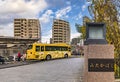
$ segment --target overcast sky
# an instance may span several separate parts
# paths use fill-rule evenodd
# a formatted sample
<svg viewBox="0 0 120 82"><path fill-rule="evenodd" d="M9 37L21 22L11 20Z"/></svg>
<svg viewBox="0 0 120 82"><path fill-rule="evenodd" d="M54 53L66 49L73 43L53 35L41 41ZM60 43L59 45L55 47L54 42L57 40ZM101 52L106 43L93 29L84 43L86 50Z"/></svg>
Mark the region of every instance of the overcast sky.
<svg viewBox="0 0 120 82"><path fill-rule="evenodd" d="M36 18L40 20L42 36L42 42L49 42L49 38L53 37L52 36L52 27L53 19L62 19L68 21L70 23L71 31L71 39L75 37L78 37L80 34L76 31L75 24L76 23L82 24L82 17L84 16L88 16L90 17L87 7L90 4L85 0L0 0L0 36L14 36L14 25L13 27L14 18Z"/></svg>

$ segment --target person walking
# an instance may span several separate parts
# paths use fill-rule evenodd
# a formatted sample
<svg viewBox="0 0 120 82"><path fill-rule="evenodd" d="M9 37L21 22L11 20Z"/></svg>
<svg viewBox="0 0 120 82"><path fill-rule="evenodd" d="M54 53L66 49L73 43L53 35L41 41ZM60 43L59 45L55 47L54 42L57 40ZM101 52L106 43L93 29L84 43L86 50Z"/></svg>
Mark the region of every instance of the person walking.
<svg viewBox="0 0 120 82"><path fill-rule="evenodd" d="M18 52L18 61L22 60L21 59L21 54L22 53Z"/></svg>
<svg viewBox="0 0 120 82"><path fill-rule="evenodd" d="M24 53L21 58L23 62L24 61L26 60L26 53Z"/></svg>
<svg viewBox="0 0 120 82"><path fill-rule="evenodd" d="M14 64L16 61L17 53L14 53L13 58Z"/></svg>

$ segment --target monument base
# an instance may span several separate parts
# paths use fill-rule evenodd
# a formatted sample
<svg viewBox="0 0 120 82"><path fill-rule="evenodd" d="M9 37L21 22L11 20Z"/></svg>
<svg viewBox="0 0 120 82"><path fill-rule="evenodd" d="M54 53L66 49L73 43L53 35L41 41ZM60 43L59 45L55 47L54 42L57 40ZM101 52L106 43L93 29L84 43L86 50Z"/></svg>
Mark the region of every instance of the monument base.
<svg viewBox="0 0 120 82"><path fill-rule="evenodd" d="M94 45L86 45L84 48L85 61L84 74L84 81L82 82L113 82L115 81L114 74L114 61L113 63L114 59L114 46L112 45L98 45L94 44L96 45L92 44Z"/></svg>

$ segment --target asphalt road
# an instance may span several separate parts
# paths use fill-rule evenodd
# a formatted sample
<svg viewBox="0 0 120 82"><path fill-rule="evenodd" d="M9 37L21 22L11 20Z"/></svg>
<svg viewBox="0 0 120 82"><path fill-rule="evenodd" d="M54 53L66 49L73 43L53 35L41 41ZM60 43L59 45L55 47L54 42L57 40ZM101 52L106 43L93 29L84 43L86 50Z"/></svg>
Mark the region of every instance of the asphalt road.
<svg viewBox="0 0 120 82"><path fill-rule="evenodd" d="M66 59L62 59L52 60L48 61L40 62L33 64L26 65L15 67L3 69L0 69L0 82L82 82L83 74L83 68L84 62L84 58L70 58Z"/></svg>

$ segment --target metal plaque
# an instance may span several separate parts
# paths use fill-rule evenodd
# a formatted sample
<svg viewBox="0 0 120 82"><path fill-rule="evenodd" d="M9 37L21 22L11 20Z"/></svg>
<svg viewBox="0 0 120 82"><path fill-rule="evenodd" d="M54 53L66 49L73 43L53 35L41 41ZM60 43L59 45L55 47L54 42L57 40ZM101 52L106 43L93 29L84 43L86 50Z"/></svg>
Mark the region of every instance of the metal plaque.
<svg viewBox="0 0 120 82"><path fill-rule="evenodd" d="M88 71L91 72L114 72L114 59L88 59Z"/></svg>

